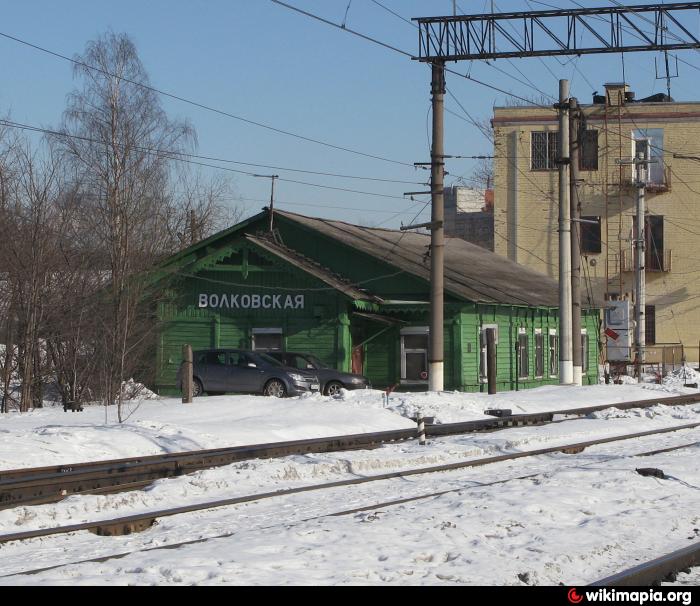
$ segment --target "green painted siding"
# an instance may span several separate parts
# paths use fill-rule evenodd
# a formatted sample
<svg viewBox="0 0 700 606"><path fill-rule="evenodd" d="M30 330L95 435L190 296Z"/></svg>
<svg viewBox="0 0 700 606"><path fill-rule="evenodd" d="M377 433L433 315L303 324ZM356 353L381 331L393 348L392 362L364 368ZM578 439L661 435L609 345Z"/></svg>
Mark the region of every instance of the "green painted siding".
<svg viewBox="0 0 700 606"><path fill-rule="evenodd" d="M340 367L349 368L350 350L347 325L339 332L338 310L347 310L349 303L347 298L325 284L292 266L260 256L249 255L266 264L262 272L254 265L245 265L239 261L248 257L240 254L233 257L238 267L228 270L225 259L219 260L218 265L201 270L196 276L180 279L172 288L176 294L169 303L160 306L161 331L157 390L164 393L176 390L176 373L181 362L182 345L190 343L194 350L218 347L248 348L252 346L253 328L282 328L285 349L313 352L330 365L337 365L336 352L343 352ZM304 309L233 309L226 307L198 308L198 296L202 294L279 294L283 305L287 294L294 296L304 294Z"/></svg>
<svg viewBox="0 0 700 606"><path fill-rule="evenodd" d="M182 346L188 342L196 350L216 347L251 348L253 328L278 328L282 330L284 350L315 353L323 362L342 370L351 370L352 346L362 343L364 372L377 389L399 384L401 372L401 326L428 326L428 304L429 284L361 251L355 250L306 227L281 219L276 225L286 246L320 263L349 281L362 286L386 300L403 300L417 302L409 305L381 304L377 313L394 319L398 324L390 326L370 317L357 316L349 298L298 268L245 241L240 233L228 230L220 243L213 241L196 251L179 257L184 264L180 276L170 286L174 294L169 303L159 305L159 316L162 323L157 358L157 389L163 393L176 391L175 376L180 364ZM447 297L445 306L444 357L445 388L449 390L486 391L488 386L480 378L480 328L488 323L498 326L497 362L497 390L504 391L558 383L558 378L549 376L549 331L558 327L557 309L478 304ZM199 308L199 294L304 295L304 309L263 309ZM599 315L597 311L584 312L582 323L589 335L588 372L583 382L590 384L598 382L598 356ZM516 368L516 344L521 327L528 336L528 377L518 378ZM544 343L544 375L535 377L536 359L535 336L538 329L542 332ZM399 388L425 390L428 382ZM253 234L262 224L249 223L246 227Z"/></svg>

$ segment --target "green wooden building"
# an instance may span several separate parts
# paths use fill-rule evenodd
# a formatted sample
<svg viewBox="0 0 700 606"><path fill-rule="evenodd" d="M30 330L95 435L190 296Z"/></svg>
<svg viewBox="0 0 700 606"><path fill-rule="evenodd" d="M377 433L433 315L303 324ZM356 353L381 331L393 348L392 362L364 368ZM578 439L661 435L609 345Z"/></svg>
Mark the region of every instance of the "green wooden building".
<svg viewBox="0 0 700 606"><path fill-rule="evenodd" d="M429 303L430 237L424 234L366 227L275 210L272 232L268 210L194 245L167 260L161 267L169 283L169 297L159 307L160 330L157 351L157 392L164 394L179 393L175 379L184 343L196 349L223 347L309 352L338 369L366 374L376 388L427 389ZM445 250L445 389L465 391L486 391L485 328L496 328L498 390L508 390L558 383L557 286L554 280L458 238L447 238ZM584 351L584 384L597 383L599 310L583 310L581 345Z"/></svg>

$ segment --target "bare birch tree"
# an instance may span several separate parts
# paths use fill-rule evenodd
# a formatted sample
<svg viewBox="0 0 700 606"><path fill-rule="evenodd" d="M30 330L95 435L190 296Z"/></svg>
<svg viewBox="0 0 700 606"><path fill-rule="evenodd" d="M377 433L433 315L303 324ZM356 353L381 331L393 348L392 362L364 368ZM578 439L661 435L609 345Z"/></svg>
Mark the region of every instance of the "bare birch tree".
<svg viewBox="0 0 700 606"><path fill-rule="evenodd" d="M88 201L88 217L94 234L106 249L104 270L109 274L109 284L102 302L104 324L101 358L105 404L117 404L119 421L122 421L122 383L141 362L139 358L147 339L144 334L152 309L147 299L148 282L144 277L146 270L170 248L168 224L171 209L166 193L173 154L186 149L194 140L193 130L185 123L170 120L163 111L156 93L148 87L149 80L134 45L126 35L109 33L88 44L84 54L78 57L74 72L82 85L69 96L63 127L71 136L59 140Z"/></svg>

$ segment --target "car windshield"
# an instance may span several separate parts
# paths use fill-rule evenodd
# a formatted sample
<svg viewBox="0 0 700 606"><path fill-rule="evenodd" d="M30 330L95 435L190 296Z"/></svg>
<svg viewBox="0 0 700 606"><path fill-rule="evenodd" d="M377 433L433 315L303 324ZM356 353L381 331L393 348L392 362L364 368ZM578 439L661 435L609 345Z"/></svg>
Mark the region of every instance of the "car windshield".
<svg viewBox="0 0 700 606"><path fill-rule="evenodd" d="M316 356L312 355L306 355L305 357L317 368L329 368L328 366L319 360Z"/></svg>
<svg viewBox="0 0 700 606"><path fill-rule="evenodd" d="M280 361L264 353L257 353L256 356L261 360L272 366L278 367L282 367L284 365Z"/></svg>

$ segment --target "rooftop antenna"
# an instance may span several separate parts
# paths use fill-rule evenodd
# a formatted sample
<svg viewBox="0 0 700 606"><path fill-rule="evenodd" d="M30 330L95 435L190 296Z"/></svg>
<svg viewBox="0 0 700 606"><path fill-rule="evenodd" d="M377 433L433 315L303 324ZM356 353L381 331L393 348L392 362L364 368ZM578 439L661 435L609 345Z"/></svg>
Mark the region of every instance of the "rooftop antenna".
<svg viewBox="0 0 700 606"><path fill-rule="evenodd" d="M269 232L272 233L273 231L274 198L275 180L279 178L279 175L268 175L254 174L251 176L258 178L267 178L271 179L271 191L269 209Z"/></svg>
<svg viewBox="0 0 700 606"><path fill-rule="evenodd" d="M660 75L658 67L657 59L655 56L655 65L656 79L665 79L667 87L667 94L670 100L671 98L671 79L679 77L678 66L678 58L679 57L675 56L675 75L670 72L668 51L666 50L664 53L664 61L665 73Z"/></svg>

